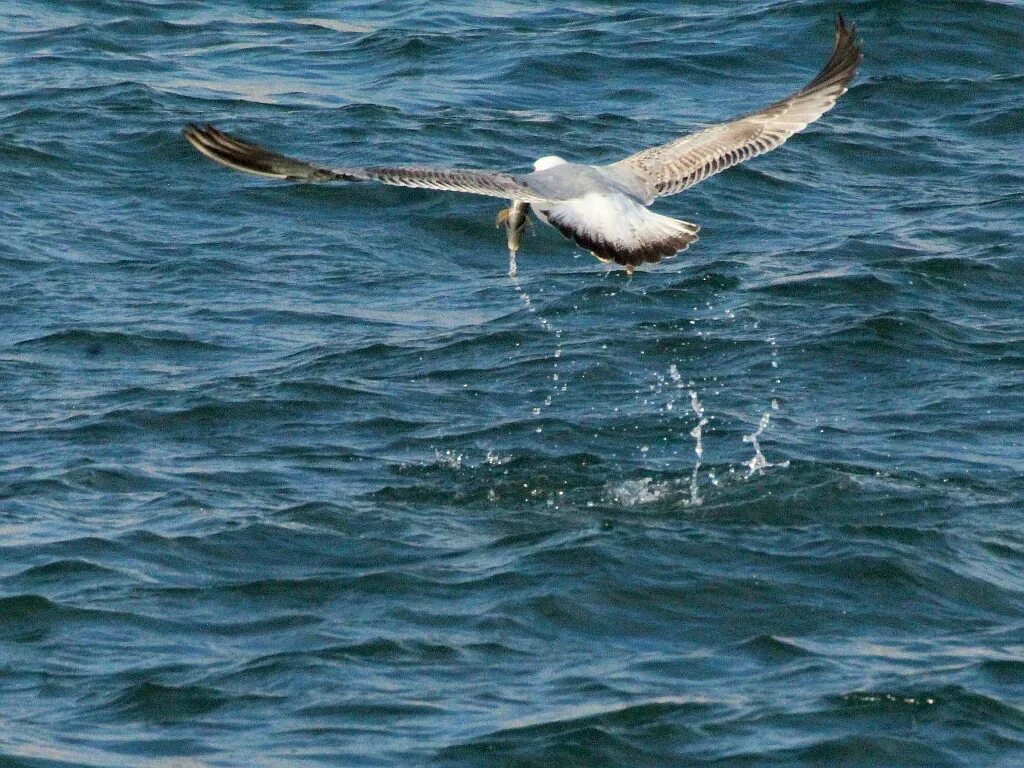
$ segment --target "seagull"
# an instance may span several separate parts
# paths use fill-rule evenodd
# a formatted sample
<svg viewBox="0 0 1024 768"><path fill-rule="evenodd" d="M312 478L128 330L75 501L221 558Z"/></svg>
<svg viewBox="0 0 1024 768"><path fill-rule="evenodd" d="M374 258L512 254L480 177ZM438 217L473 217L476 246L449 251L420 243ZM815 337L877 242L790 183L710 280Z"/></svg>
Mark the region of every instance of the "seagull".
<svg viewBox="0 0 1024 768"><path fill-rule="evenodd" d="M510 206L499 213L497 224L506 228L511 276L516 274L516 257L531 209L537 217L603 262L620 264L630 275L638 264L652 264L685 250L698 239L699 225L658 214L647 209L657 198L674 195L730 167L774 149L829 111L846 91L863 57L854 25L838 15L833 52L818 75L799 91L765 108L642 151L607 165L579 164L550 154L535 161L533 173L519 174L488 170L408 166L326 167L285 156L206 125L188 124L183 136L202 154L230 168L262 176L297 182L351 182L374 181L390 185L458 192L508 199Z"/></svg>

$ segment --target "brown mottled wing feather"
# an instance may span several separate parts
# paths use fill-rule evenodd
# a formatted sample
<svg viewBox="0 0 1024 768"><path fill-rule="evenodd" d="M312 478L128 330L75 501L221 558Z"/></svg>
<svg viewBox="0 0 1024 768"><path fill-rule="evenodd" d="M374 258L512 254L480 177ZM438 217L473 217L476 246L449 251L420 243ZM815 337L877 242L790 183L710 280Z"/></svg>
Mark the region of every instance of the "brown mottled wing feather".
<svg viewBox="0 0 1024 768"><path fill-rule="evenodd" d="M202 127L190 124L184 131L185 138L201 153L219 163L238 170L267 177L304 182L357 181L375 181L391 185L432 189L459 192L539 203L547 200L513 175L487 170L431 168L421 167L352 167L330 168L287 157L225 133L209 125Z"/></svg>
<svg viewBox="0 0 1024 768"><path fill-rule="evenodd" d="M651 198L675 194L721 171L781 146L788 138L819 118L834 106L837 100L847 89L862 59L862 52L856 40L856 28L840 15L837 20L835 45L830 57L821 72L806 86L795 94L764 109L730 122L716 125L666 144L641 151L616 163L610 167L635 174Z"/></svg>

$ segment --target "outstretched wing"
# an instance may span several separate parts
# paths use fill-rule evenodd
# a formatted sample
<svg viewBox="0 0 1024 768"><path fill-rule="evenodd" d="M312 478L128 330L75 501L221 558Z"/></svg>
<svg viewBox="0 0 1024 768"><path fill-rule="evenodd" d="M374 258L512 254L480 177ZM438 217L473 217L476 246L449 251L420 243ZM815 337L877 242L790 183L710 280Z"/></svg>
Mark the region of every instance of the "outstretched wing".
<svg viewBox="0 0 1024 768"><path fill-rule="evenodd" d="M821 72L804 88L787 98L759 111L729 122L716 125L666 144L644 150L611 165L615 169L635 175L651 199L677 193L721 171L781 146L788 138L819 118L834 106L837 100L847 89L862 59L862 52L856 40L856 27L839 15L836 24L836 39L831 55Z"/></svg>
<svg viewBox="0 0 1024 768"><path fill-rule="evenodd" d="M530 203L539 203L547 200L514 175L486 170L416 167L350 167L330 168L287 157L225 133L209 125L202 127L190 124L184 130L184 137L201 153L219 163L238 170L267 177L304 182L356 181L375 181L391 185L451 191L518 200Z"/></svg>

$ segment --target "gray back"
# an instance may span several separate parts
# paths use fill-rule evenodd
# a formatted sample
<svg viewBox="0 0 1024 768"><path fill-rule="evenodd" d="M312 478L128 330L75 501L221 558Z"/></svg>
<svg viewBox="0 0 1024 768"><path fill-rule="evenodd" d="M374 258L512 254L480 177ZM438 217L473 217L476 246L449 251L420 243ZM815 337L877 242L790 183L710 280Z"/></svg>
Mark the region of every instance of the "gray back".
<svg viewBox="0 0 1024 768"><path fill-rule="evenodd" d="M623 170L604 166L594 166L571 163L567 163L541 171L530 173L520 177L521 181L540 194L555 200L566 200L581 197L590 193L621 193L639 202L646 203L644 191L639 179L635 175Z"/></svg>

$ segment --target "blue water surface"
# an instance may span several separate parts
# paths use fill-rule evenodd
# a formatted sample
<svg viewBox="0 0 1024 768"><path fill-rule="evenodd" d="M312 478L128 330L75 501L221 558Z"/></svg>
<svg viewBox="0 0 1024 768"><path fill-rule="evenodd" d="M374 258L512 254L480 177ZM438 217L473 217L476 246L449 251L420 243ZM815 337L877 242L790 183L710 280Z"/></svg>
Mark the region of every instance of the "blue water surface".
<svg viewBox="0 0 1024 768"><path fill-rule="evenodd" d="M22 768L220 766L619 766L1020 766L1024 758L1024 2L919 0L639 2L212 2L208 0L15 0L0 7L0 766ZM701 241L681 256L628 278L539 224L525 239L518 279L509 279L498 200L368 185L301 186L232 173L200 156L180 136L186 122L207 122L303 157L341 165L414 163L526 170L543 154L601 163L776 100L809 81L828 54L837 9L858 24L867 55L860 75L834 111L778 150L655 205L658 212L702 224Z"/></svg>

